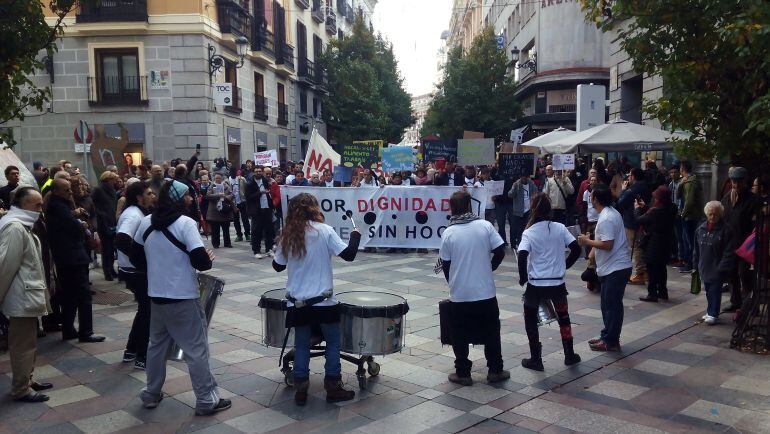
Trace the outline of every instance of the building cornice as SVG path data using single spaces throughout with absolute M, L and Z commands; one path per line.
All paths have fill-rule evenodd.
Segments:
M 609 68 L 599 67 L 576 67 L 574 68 L 567 68 L 544 71 L 536 74 L 531 74 L 518 83 L 515 95 L 518 97 L 523 97 L 535 91 L 540 87 L 547 85 L 584 81 L 609 81 Z

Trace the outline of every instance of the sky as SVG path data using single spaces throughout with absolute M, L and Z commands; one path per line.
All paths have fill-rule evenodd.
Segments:
M 437 75 L 437 52 L 441 44 L 440 36 L 443 30 L 448 29 L 452 5 L 452 0 L 379 0 L 374 10 L 373 23 L 375 31 L 383 34 L 393 45 L 401 76 L 405 79 L 406 90 L 414 96 L 430 93 Z

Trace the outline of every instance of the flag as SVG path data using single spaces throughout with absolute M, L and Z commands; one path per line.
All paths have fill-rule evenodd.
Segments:
M 309 178 L 312 172 L 322 173 L 326 170 L 333 172 L 334 166 L 340 165 L 341 159 L 340 155 L 336 152 L 333 149 L 323 137 L 318 132 L 314 127 L 311 137 L 310 142 L 304 162 L 305 177 Z

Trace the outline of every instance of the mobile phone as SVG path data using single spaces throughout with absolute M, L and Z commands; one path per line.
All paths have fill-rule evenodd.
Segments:
M 201 147 L 202 146 L 198 143 L 197 145 L 196 143 L 196 151 L 200 151 Z

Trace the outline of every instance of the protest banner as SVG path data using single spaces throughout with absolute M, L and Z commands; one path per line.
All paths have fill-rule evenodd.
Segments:
M 277 150 L 267 150 L 269 151 L 258 152 L 254 154 L 254 166 L 269 166 L 274 167 L 279 165 L 277 153 Z
M 341 157 L 342 165 L 346 167 L 361 167 L 369 169 L 376 169 L 379 161 L 379 154 L 380 150 L 379 146 L 369 143 L 353 143 L 351 144 L 344 144 L 342 148 L 342 153 Z
M 502 195 L 504 188 L 504 181 L 496 181 L 488 180 L 484 182 L 484 186 L 487 190 L 487 194 L 489 197 L 493 196 Z
M 288 209 L 288 200 L 300 193 L 309 193 L 317 198 L 326 223 L 333 227 L 343 240 L 347 240 L 352 230 L 350 218 L 354 219 L 362 237 L 360 247 L 439 248 L 441 243 L 441 235 L 448 226 L 450 214 L 449 198 L 460 187 L 418 186 L 389 186 L 382 188 L 335 188 L 282 186 L 281 191 L 284 214 Z M 468 192 L 472 195 L 472 211 L 483 217 L 487 200 L 487 191 L 483 188 L 469 188 Z
M 333 174 L 333 181 L 343 182 L 344 183 L 348 183 L 352 182 L 353 169 L 340 165 L 334 167 Z
M 340 165 L 340 155 L 334 151 L 325 139 L 314 129 L 311 136 L 310 145 L 307 150 L 304 167 L 305 175 L 308 179 L 313 172 L 323 173 L 326 170 L 333 171 L 333 167 Z
M 554 154 L 552 157 L 552 165 L 554 170 L 575 170 L 575 154 Z
M 128 130 L 119 124 L 120 130 L 120 137 L 111 137 L 107 132 L 106 125 L 100 124 L 94 125 L 94 136 L 90 152 L 91 162 L 94 169 L 96 180 L 105 171 L 108 166 L 113 165 L 117 167 L 119 174 L 129 173 L 123 153 L 128 144 Z
M 11 148 L 5 147 L 6 146 L 5 142 L 0 141 L 0 168 L 6 169 L 5 168 L 9 166 L 15 166 L 19 169 L 20 175 L 20 179 L 19 184 L 25 186 L 32 186 L 37 187 L 37 183 L 33 175 L 22 161 L 18 157 Z M 0 188 L 8 184 L 4 174 L 4 169 L 0 172 Z M 6 204 L 6 206 L 10 206 L 10 204 Z
M 457 151 L 457 162 L 461 165 L 470 165 L 474 166 L 487 165 L 492 165 L 495 161 L 495 148 L 494 139 L 491 138 L 487 139 L 482 138 L 480 139 L 464 139 L 458 140 Z
M 434 162 L 439 159 L 443 159 L 449 162 L 455 162 L 457 159 L 457 140 L 452 140 L 450 141 L 426 141 L 423 143 L 424 151 L 424 161 L 429 162 Z
M 382 171 L 386 173 L 392 173 L 396 171 L 413 170 L 414 168 L 414 157 L 412 148 L 407 146 L 392 146 L 394 147 L 382 148 Z
M 514 154 L 499 154 L 498 174 L 506 177 L 519 178 L 525 175 L 532 175 L 534 172 L 535 162 L 535 158 L 534 154 L 528 153 L 518 153 Z

